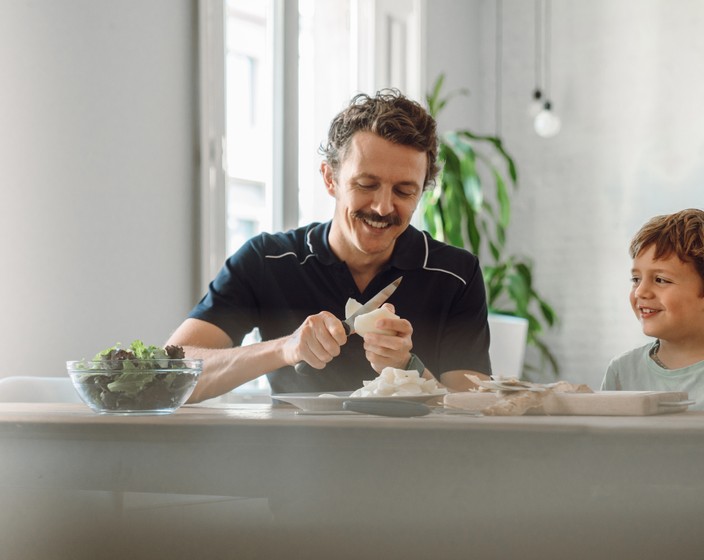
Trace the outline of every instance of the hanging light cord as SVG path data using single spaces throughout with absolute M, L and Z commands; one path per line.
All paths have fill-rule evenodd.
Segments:
M 535 32 L 534 36 L 535 44 L 534 52 L 535 58 L 535 86 L 534 95 L 537 100 L 542 96 L 542 66 L 543 62 L 542 41 L 542 0 L 535 0 L 534 5 L 534 18 Z
M 498 138 L 501 134 L 502 124 L 502 57 L 503 43 L 502 32 L 503 28 L 502 21 L 502 0 L 496 0 L 496 24 L 495 39 L 496 41 L 495 54 L 495 134 Z
M 551 83 L 551 24 L 551 0 L 545 0 L 545 27 L 544 31 L 545 37 L 544 41 L 545 43 L 545 95 L 546 103 L 550 103 Z

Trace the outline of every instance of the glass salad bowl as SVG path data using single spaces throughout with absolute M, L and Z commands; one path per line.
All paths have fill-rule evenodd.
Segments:
M 66 362 L 68 373 L 76 390 L 83 401 L 94 411 L 101 414 L 170 414 L 182 406 L 191 394 L 202 371 L 202 360 L 181 358 L 177 359 L 162 358 L 160 359 L 132 359 L 88 361 L 84 360 Z

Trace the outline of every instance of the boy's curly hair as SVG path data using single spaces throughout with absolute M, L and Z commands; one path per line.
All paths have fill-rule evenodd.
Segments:
M 686 209 L 673 214 L 656 216 L 648 221 L 637 233 L 632 240 L 629 249 L 630 257 L 634 258 L 644 250 L 651 246 L 655 247 L 654 259 L 669 258 L 673 253 L 683 262 L 691 262 L 701 278 L 703 284 L 702 293 L 704 297 L 704 210 L 696 209 Z
M 327 146 L 320 146 L 320 152 L 336 174 L 355 133 L 361 131 L 372 132 L 393 143 L 410 147 L 427 154 L 427 167 L 423 188 L 427 189 L 433 184 L 439 169 L 437 163 L 438 141 L 435 120 L 420 104 L 407 98 L 396 89 L 382 89 L 373 97 L 366 94 L 357 94 L 351 101 L 349 105 L 332 120 L 329 128 Z

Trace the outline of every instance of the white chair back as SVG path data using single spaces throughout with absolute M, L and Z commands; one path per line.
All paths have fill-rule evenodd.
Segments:
M 11 376 L 0 379 L 0 402 L 58 402 L 79 403 L 83 402 L 74 388 L 69 377 L 29 376 Z

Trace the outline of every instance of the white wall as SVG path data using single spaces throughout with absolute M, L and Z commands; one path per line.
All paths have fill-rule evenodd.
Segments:
M 148 343 L 161 344 L 194 303 L 196 144 L 196 8 L 192 0 L 61 0 L 3 0 L 0 4 L 0 187 L 2 202 L 0 225 L 0 348 L 3 355 L 0 376 L 23 374 L 65 375 L 64 360 L 86 357 L 112 343 L 141 338 Z
M 476 125 L 476 115 L 480 112 L 482 104 L 482 93 L 480 71 L 485 62 L 479 51 L 482 45 L 480 24 L 481 20 L 480 3 L 475 0 L 426 0 L 426 31 L 427 35 L 426 56 L 426 74 L 425 81 L 429 91 L 441 73 L 445 75 L 445 94 L 462 89 L 470 90 L 467 96 L 460 95 L 449 103 L 439 116 L 438 123 L 440 130 L 446 130 L 450 128 L 470 128 Z
M 704 105 L 704 75 L 698 70 L 704 57 L 704 4 L 695 0 L 592 0 L 552 0 L 552 97 L 563 124 L 561 134 L 549 140 L 536 137 L 526 112 L 534 86 L 534 3 L 523 0 L 503 0 L 502 128 L 501 133 L 518 166 L 520 185 L 516 198 L 509 243 L 513 251 L 533 258 L 538 289 L 554 306 L 560 318 L 559 326 L 546 337 L 562 364 L 563 377 L 597 386 L 611 357 L 646 341 L 628 305 L 630 259 L 626 250 L 632 234 L 651 216 L 690 207 L 704 208 Z M 495 133 L 495 1 L 479 0 L 470 8 L 448 0 L 437 0 L 437 13 L 447 14 L 449 28 L 439 18 L 430 37 L 441 36 L 448 49 L 460 48 L 479 52 L 479 69 L 466 64 L 453 52 L 455 83 L 467 85 L 480 100 L 456 126 L 469 126 L 481 132 Z M 467 9 L 472 10 L 465 34 L 457 33 L 458 21 L 467 17 Z M 474 34 L 478 43 L 466 48 L 466 35 Z M 432 77 L 433 65 L 429 60 L 428 72 Z

